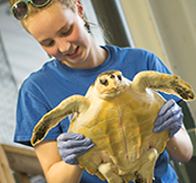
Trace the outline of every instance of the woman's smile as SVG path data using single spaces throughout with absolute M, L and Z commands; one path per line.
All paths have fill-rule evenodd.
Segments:
M 71 59 L 73 59 L 78 56 L 79 56 L 80 51 L 80 47 L 78 45 L 74 50 L 70 51 L 69 50 L 69 54 L 68 52 L 65 56 Z

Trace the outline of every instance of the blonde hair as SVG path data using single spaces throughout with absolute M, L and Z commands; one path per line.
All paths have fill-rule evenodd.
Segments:
M 28 31 L 25 26 L 24 22 L 28 19 L 28 17 L 32 16 L 49 7 L 56 2 L 58 2 L 62 4 L 63 5 L 64 5 L 69 8 L 74 12 L 76 11 L 75 2 L 75 0 L 51 0 L 46 6 L 42 7 L 37 7 L 33 5 L 30 3 L 28 3 L 28 13 L 27 17 L 23 20 L 22 19 L 21 23 L 26 30 Z M 19 1 L 17 0 L 8 0 L 11 5 L 11 6 L 15 3 Z

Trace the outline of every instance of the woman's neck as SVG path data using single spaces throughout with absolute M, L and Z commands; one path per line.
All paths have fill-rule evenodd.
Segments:
M 96 67 L 100 65 L 105 61 L 107 60 L 108 56 L 108 51 L 102 47 L 101 47 L 97 45 L 96 45 L 95 49 L 91 49 L 93 58 L 91 59 L 94 60 L 88 63 L 92 63 L 92 67 L 90 68 Z

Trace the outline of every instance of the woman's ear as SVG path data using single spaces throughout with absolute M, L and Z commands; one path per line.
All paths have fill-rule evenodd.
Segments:
M 83 7 L 80 1 L 78 0 L 75 1 L 75 2 L 77 10 L 78 15 L 83 19 L 84 19 L 84 12 Z

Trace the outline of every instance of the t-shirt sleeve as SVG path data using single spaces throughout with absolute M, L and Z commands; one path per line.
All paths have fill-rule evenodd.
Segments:
M 14 138 L 14 142 L 20 143 L 26 145 L 31 146 L 30 140 L 32 135 L 33 129 L 42 116 L 50 110 L 51 110 L 48 105 L 39 99 L 36 95 L 31 93 L 23 88 L 21 88 L 19 92 L 17 105 L 16 118 L 16 125 Z M 56 127 L 51 130 L 45 138 L 44 140 L 55 140 L 61 132 L 60 124 L 56 126 Z
M 148 70 L 154 70 L 158 72 L 168 74 L 172 74 L 171 72 L 165 65 L 154 53 L 150 53 L 148 59 Z M 173 99 L 174 100 L 178 103 L 179 103 L 183 100 L 175 95 L 171 94 L 167 94 L 163 92 L 157 92 L 159 93 L 167 100 Z

